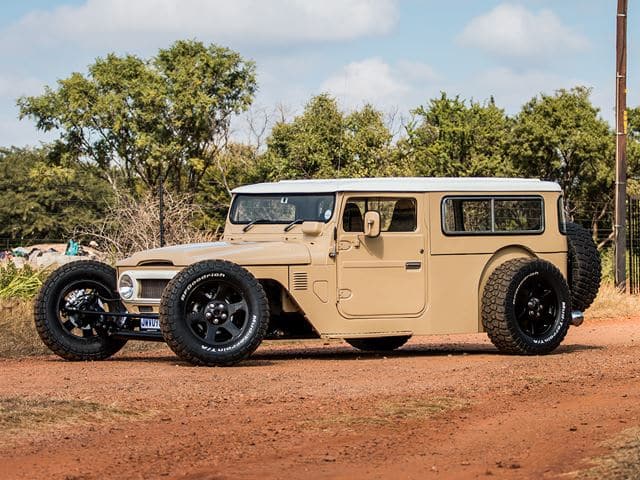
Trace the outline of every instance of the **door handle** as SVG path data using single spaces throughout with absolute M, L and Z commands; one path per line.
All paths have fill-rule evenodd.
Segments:
M 418 270 L 421 268 L 422 262 L 418 261 L 408 261 L 410 262 L 406 262 L 405 266 L 406 270 Z
M 356 238 L 352 240 L 340 240 L 338 243 L 338 249 L 339 251 L 348 250 L 353 247 L 355 248 L 359 248 L 361 243 L 359 239 L 360 238 Z

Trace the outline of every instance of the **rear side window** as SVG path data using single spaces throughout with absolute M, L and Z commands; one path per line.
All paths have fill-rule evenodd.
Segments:
M 381 218 L 381 232 L 411 232 L 416 230 L 417 224 L 417 204 L 415 199 L 409 198 L 374 197 L 370 198 L 359 197 L 353 199 L 353 197 L 348 199 L 345 205 L 342 218 L 343 230 L 346 232 L 363 232 L 363 221 L 364 213 L 370 210 L 379 211 Z
M 541 233 L 544 229 L 544 206 L 542 197 L 446 197 L 442 204 L 442 226 L 445 234 L 456 235 L 526 234 L 531 233 Z
M 566 213 L 565 211 L 563 198 L 561 195 L 558 199 L 558 222 L 560 233 L 566 235 Z

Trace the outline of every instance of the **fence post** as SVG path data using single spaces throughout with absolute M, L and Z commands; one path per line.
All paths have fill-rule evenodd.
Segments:
M 163 178 L 162 173 L 159 178 L 159 189 L 158 193 L 159 199 L 159 217 L 160 239 L 160 247 L 165 247 L 164 215 L 164 206 L 163 183 Z

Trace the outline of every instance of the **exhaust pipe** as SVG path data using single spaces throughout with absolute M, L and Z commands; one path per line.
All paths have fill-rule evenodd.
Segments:
M 584 313 L 580 311 L 576 310 L 571 312 L 571 325 L 575 326 L 579 326 L 583 323 L 584 319 Z

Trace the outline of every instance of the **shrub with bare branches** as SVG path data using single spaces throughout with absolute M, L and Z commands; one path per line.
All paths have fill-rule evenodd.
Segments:
M 109 207 L 103 221 L 85 230 L 76 232 L 81 236 L 96 241 L 100 250 L 104 253 L 107 261 L 114 263 L 118 259 L 128 256 L 138 251 L 160 247 L 160 212 L 158 196 L 150 192 L 138 199 L 124 194 L 118 193 L 113 204 Z M 216 241 L 221 231 L 205 231 L 195 226 L 203 215 L 201 208 L 187 195 L 178 195 L 167 192 L 164 195 L 164 237 L 166 246 L 180 244 Z

